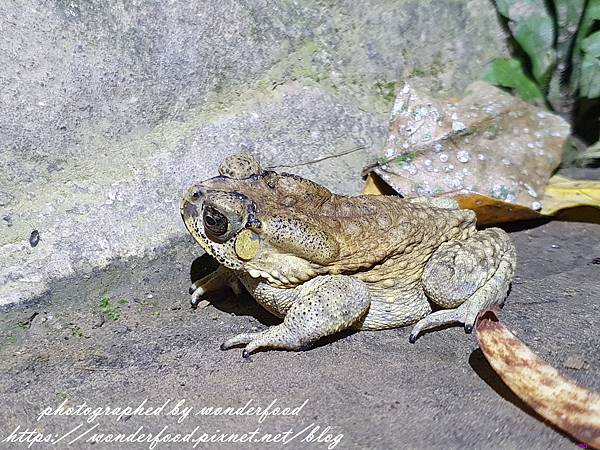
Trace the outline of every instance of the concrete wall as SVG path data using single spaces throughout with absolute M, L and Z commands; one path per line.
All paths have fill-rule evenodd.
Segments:
M 395 88 L 406 77 L 442 96 L 458 95 L 463 87 L 480 76 L 489 59 L 508 53 L 491 1 L 486 0 L 320 1 L 60 1 L 15 0 L 0 3 L 0 306 L 32 300 L 51 288 L 53 280 L 74 276 L 85 276 L 117 259 L 155 257 L 174 240 L 186 238 L 178 213 L 179 194 L 194 180 L 211 176 L 222 156 L 243 149 L 259 154 L 267 165 L 280 165 L 345 193 L 356 193 L 360 187 L 360 169 L 372 159 L 386 134 L 387 113 Z M 340 154 L 361 145 L 367 148 L 315 164 L 305 164 L 313 159 Z M 42 235 L 39 245 L 32 249 L 27 239 L 34 228 Z

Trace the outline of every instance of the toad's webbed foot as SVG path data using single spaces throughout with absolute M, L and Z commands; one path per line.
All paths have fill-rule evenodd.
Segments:
M 327 275 L 315 278 L 298 287 L 298 301 L 291 306 L 282 323 L 257 333 L 242 333 L 227 340 L 220 347 L 224 350 L 239 345 L 245 345 L 242 356 L 247 357 L 253 351 L 263 348 L 271 348 L 291 350 L 301 350 L 312 346 L 321 338 L 349 328 L 364 316 L 370 306 L 370 298 L 366 285 L 361 281 L 351 277 L 342 275 Z
M 422 284 L 429 299 L 440 306 L 453 309 L 436 311 L 421 319 L 414 327 L 409 338 L 410 343 L 414 343 L 421 331 L 451 323 L 462 323 L 467 333 L 472 331 L 478 314 L 483 310 L 493 305 L 500 305 L 504 302 L 515 269 L 516 261 L 515 249 L 506 233 L 502 229 L 491 228 L 480 232 L 467 240 L 445 242 L 435 251 L 425 267 L 422 277 Z

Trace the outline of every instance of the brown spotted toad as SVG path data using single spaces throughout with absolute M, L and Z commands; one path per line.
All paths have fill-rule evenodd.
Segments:
M 220 175 L 193 186 L 185 193 L 181 206 L 181 213 L 187 229 L 203 248 L 221 264 L 217 271 L 193 284 L 193 300 L 224 285 L 240 282 L 265 309 L 284 319 L 282 323 L 257 333 L 243 333 L 224 341 L 222 349 L 244 345 L 243 357 L 260 348 L 296 350 L 308 348 L 321 338 L 345 330 L 380 330 L 416 323 L 409 340 L 413 343 L 421 331 L 449 323 L 463 323 L 466 332 L 471 332 L 478 313 L 489 306 L 503 303 L 514 273 L 516 261 L 515 249 L 508 235 L 498 227 L 477 231 L 474 211 L 459 208 L 454 200 L 429 198 L 402 199 L 396 196 L 342 196 L 299 176 L 263 170 L 255 158 L 247 154 L 236 154 L 225 159 L 219 169 Z M 432 312 L 432 304 L 445 309 Z

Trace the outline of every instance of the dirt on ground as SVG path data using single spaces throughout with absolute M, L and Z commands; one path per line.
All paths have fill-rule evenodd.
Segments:
M 38 441 L 54 439 L 56 448 L 212 448 L 219 439 L 223 448 L 466 448 L 576 448 L 578 443 L 543 421 L 510 392 L 486 361 L 472 335 L 466 335 L 461 327 L 451 327 L 424 334 L 414 345 L 408 342 L 410 327 L 386 331 L 345 334 L 320 343 L 316 348 L 303 352 L 263 351 L 242 360 L 240 348 L 222 352 L 218 347 L 224 339 L 242 331 L 259 330 L 278 322 L 246 295 L 237 298 L 230 292 L 211 299 L 211 303 L 194 311 L 189 305 L 189 280 L 203 270 L 206 260 L 198 257 L 201 249 L 189 238 L 172 244 L 155 260 L 116 261 L 109 269 L 81 279 L 64 280 L 39 302 L 2 313 L 0 320 L 0 390 L 3 406 L 0 410 L 0 448 L 33 448 L 46 448 L 52 445 Z M 518 270 L 500 319 L 544 359 L 583 385 L 600 392 L 600 224 L 550 221 L 512 225 L 511 235 L 518 250 Z M 114 441 L 129 436 L 133 442 Z

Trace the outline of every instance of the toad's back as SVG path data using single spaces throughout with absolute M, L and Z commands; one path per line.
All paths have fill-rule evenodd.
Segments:
M 325 202 L 316 202 L 298 210 L 302 216 L 297 219 L 304 221 L 334 237 L 339 244 L 339 256 L 328 264 L 331 273 L 348 273 L 357 272 L 366 281 L 374 281 L 385 272 L 390 276 L 392 271 L 401 274 L 411 267 L 422 267 L 433 251 L 442 243 L 451 240 L 464 240 L 475 232 L 476 217 L 473 211 L 467 210 L 432 207 L 428 201 L 422 204 L 395 196 L 368 196 L 349 197 L 332 195 Z

